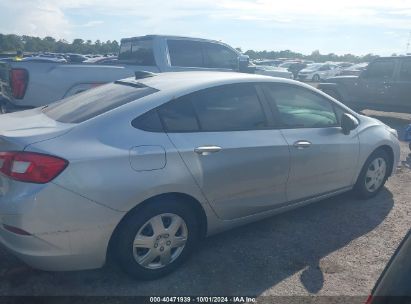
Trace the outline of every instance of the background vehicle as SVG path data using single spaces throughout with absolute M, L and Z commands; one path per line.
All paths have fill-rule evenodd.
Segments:
M 34 267 L 50 270 L 69 270 L 101 267 L 108 253 L 113 255 L 124 270 L 139 278 L 152 279 L 166 274 L 178 267 L 203 237 L 353 189 L 362 198 L 373 197 L 380 191 L 388 177 L 395 171 L 399 158 L 399 144 L 396 131 L 375 119 L 359 115 L 313 87 L 292 80 L 239 73 L 205 72 L 183 72 L 185 73 L 142 74 L 142 79 L 129 78 L 90 90 L 45 107 L 3 115 L 0 121 L 0 241 L 23 260 Z
M 93 64 L 70 64 L 46 62 L 29 62 L 25 61 L 15 62 L 6 62 L 0 66 L 1 81 L 5 84 L 1 87 L 3 98 L 0 103 L 3 113 L 45 105 L 102 84 L 123 78 L 133 76 L 136 71 L 166 72 L 173 71 L 207 70 L 253 72 L 248 66 L 248 56 L 242 55 L 236 50 L 225 44 L 217 41 L 202 39 L 172 36 L 149 35 L 140 37 L 122 39 L 118 59 L 113 61 Z M 72 61 L 78 55 L 72 54 L 68 60 Z M 83 61 L 87 58 L 82 56 L 79 60 Z
M 307 63 L 303 62 L 286 62 L 284 63 L 279 65 L 279 67 L 285 68 L 293 74 L 293 78 L 296 79 L 298 78 L 298 73 L 303 69 L 307 67 Z
M 352 75 L 359 76 L 363 70 L 365 70 L 368 65 L 368 63 L 359 63 L 346 68 L 340 71 L 337 75 L 337 76 Z
M 260 65 L 255 67 L 255 74 L 264 75 L 274 77 L 278 77 L 291 79 L 293 78 L 293 74 L 286 69 L 284 68 L 272 66 L 264 66 Z
M 298 76 L 298 80 L 307 81 L 319 82 L 321 80 L 334 76 L 339 72 L 340 68 L 336 65 L 328 63 L 315 63 L 309 65 L 305 68 L 299 71 Z
M 394 254 L 375 286 L 370 297 L 367 300 L 366 304 L 392 304 L 390 303 L 406 304 L 410 303 L 411 295 L 411 290 L 410 286 L 411 278 L 411 230 L 410 230 Z
M 94 56 L 84 61 L 84 63 L 93 63 L 91 64 L 100 63 L 106 63 L 104 64 L 111 63 L 115 63 L 118 61 L 118 57 L 116 56 Z
M 351 106 L 356 109 L 360 110 L 366 108 L 391 111 L 407 112 L 411 112 L 411 56 L 398 56 L 396 57 L 381 57 L 370 63 L 360 76 L 339 76 L 328 79 L 319 85 L 320 89 L 344 103 Z

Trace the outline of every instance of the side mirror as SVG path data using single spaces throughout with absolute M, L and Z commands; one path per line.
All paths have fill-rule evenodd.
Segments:
M 346 113 L 344 113 L 341 117 L 341 126 L 343 134 L 348 135 L 349 135 L 351 131 L 355 129 L 358 125 L 358 121 L 357 120 L 353 115 Z

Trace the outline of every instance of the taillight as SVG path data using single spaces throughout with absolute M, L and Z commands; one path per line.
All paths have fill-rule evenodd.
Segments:
M 38 153 L 28 152 L 0 152 L 0 173 L 4 174 L 12 179 L 24 182 L 37 183 L 45 183 L 49 182 L 59 175 L 68 165 L 68 161 L 58 157 Z
M 28 74 L 27 70 L 23 69 L 11 69 L 10 72 L 10 86 L 12 91 L 13 97 L 17 99 L 21 99 L 24 97 L 28 82 Z
M 373 300 L 373 296 L 371 295 L 369 295 L 365 303 L 363 304 L 372 304 Z

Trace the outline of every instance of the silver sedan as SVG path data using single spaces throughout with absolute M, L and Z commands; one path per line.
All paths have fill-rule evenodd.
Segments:
M 218 72 L 181 72 L 156 75 L 140 73 L 136 77 L 105 85 L 62 100 L 46 107 L 0 116 L 0 242 L 29 265 L 46 270 L 76 270 L 102 267 L 110 253 L 126 272 L 139 279 L 153 279 L 171 272 L 185 260 L 203 237 L 351 190 L 366 199 L 375 196 L 396 168 L 400 152 L 396 131 L 377 120 L 358 114 L 327 95 L 311 87 L 295 81 L 256 75 Z

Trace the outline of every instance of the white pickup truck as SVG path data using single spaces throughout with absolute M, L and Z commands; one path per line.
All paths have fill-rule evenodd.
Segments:
M 105 83 L 128 77 L 134 76 L 136 71 L 145 71 L 158 73 L 162 72 L 194 70 L 207 70 L 253 72 L 252 68 L 248 65 L 249 61 L 248 56 L 242 54 L 228 45 L 218 41 L 194 38 L 171 36 L 148 35 L 144 36 L 122 39 L 118 60 L 110 64 L 89 64 L 85 63 L 75 64 L 54 62 L 18 61 L 0 61 L 0 110 L 4 113 L 47 105 L 55 101 Z

